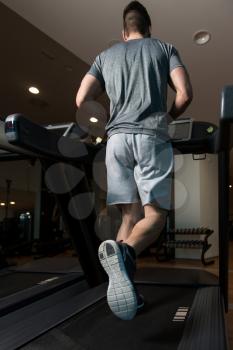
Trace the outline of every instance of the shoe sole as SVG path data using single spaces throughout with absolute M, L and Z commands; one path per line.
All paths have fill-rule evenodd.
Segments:
M 99 259 L 104 269 L 109 277 L 109 283 L 107 293 L 107 301 L 110 308 L 114 314 L 118 317 L 123 320 L 130 320 L 136 315 L 137 309 L 137 302 L 136 295 L 133 284 L 129 278 L 125 267 L 120 249 L 115 241 L 107 240 L 102 243 L 99 248 Z

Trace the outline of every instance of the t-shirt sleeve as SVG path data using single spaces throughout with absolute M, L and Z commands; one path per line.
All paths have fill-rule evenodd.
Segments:
M 175 47 L 171 46 L 169 61 L 169 68 L 170 74 L 172 70 L 178 67 L 182 67 L 186 68 L 185 67 L 182 61 L 178 52 Z
M 101 84 L 102 88 L 105 89 L 105 83 L 102 72 L 101 62 L 100 55 L 98 55 L 94 61 L 89 71 L 88 70 L 88 74 L 90 74 L 97 78 Z

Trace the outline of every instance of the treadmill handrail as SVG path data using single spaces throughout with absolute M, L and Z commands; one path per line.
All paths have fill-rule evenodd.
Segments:
M 14 114 L 7 117 L 5 123 L 6 127 L 5 128 L 6 138 L 8 138 L 8 143 L 11 145 L 18 146 L 24 150 L 28 150 L 35 153 L 32 153 L 39 158 L 43 157 L 61 161 L 77 161 L 77 158 L 70 155 L 64 155 L 60 152 L 59 148 L 59 144 L 63 144 L 65 149 L 74 149 L 78 147 L 78 141 L 83 147 L 83 143 L 77 140 L 69 138 L 64 136 L 60 136 L 51 130 L 47 128 L 37 124 L 26 118 L 20 114 Z M 88 151 L 85 155 L 81 155 L 78 158 L 82 162 L 88 159 L 88 153 L 93 152 L 97 148 L 93 145 L 88 145 Z M 8 125 L 10 122 L 12 125 L 12 132 Z
M 19 146 L 23 149 L 35 152 L 37 156 L 52 157 L 53 159 L 65 161 L 75 161 L 80 160 L 81 162 L 91 159 L 88 157 L 94 154 L 104 146 L 103 144 L 94 145 L 90 144 L 85 144 L 88 148 L 88 154 L 81 156 L 75 157 L 60 153 L 59 144 L 63 144 L 64 149 L 76 149 L 80 145 L 85 146 L 82 142 L 77 139 L 73 139 L 63 136 L 59 136 L 54 132 L 29 120 L 20 114 L 15 114 L 6 118 L 6 123 L 13 123 L 15 128 L 13 131 L 13 138 L 8 140 L 10 144 Z M 214 141 L 217 130 L 216 126 L 211 125 L 215 131 L 211 134 L 206 134 L 201 137 L 196 136 L 188 140 L 180 141 L 172 140 L 173 147 L 184 153 L 215 153 Z M 194 129 L 201 128 L 203 134 L 203 126 L 209 123 L 193 121 Z M 6 126 L 6 135 L 11 134 Z

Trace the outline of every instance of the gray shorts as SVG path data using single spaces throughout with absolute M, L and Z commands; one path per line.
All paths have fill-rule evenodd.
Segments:
M 106 156 L 107 178 L 107 205 L 133 203 L 141 201 L 142 205 L 149 204 L 156 204 L 158 207 L 169 210 L 171 206 L 171 191 L 173 163 L 173 154 L 172 145 L 155 136 L 143 134 L 129 134 L 119 133 L 111 136 L 107 143 Z

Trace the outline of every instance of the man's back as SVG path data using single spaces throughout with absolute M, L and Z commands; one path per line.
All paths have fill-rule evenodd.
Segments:
M 160 130 L 164 132 L 166 128 L 166 121 L 165 117 L 167 109 L 167 86 L 170 72 L 175 68 L 183 65 L 175 48 L 171 45 L 163 42 L 157 39 L 145 38 L 140 38 L 117 44 L 100 54 L 96 59 L 89 72 L 101 81 L 111 101 L 110 119 L 106 128 L 109 136 L 117 132 L 126 132 L 152 134 Z

